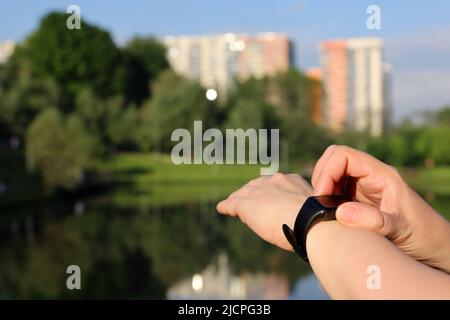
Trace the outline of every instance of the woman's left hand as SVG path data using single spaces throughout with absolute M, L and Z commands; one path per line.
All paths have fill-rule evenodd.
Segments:
M 226 199 L 217 203 L 217 211 L 223 214 L 234 216 L 238 216 L 242 222 L 248 225 L 258 236 L 272 244 L 286 250 L 293 251 L 292 247 L 286 239 L 282 230 L 282 225 L 285 224 L 292 228 L 299 211 L 306 199 L 314 193 L 311 187 L 301 176 L 294 174 L 284 174 L 278 173 L 272 176 L 262 176 L 251 181 L 238 190 L 234 192 Z

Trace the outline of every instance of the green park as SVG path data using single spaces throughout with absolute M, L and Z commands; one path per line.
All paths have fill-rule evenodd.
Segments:
M 280 128 L 280 172 L 298 172 L 309 179 L 315 163 L 329 144 L 345 144 L 361 149 L 396 167 L 411 186 L 445 217 L 450 218 L 450 106 L 442 106 L 437 111 L 424 114 L 420 122 L 406 120 L 395 124 L 381 137 L 359 132 L 332 134 L 312 121 L 308 107 L 308 89 L 317 84 L 296 68 L 275 76 L 237 81 L 227 98 L 210 101 L 205 98 L 205 89 L 197 82 L 177 74 L 169 67 L 164 46 L 154 37 L 134 37 L 121 48 L 116 45 L 107 31 L 86 21 L 80 32 L 68 32 L 59 26 L 65 25 L 66 14 L 50 13 L 43 18 L 37 28 L 15 50 L 10 60 L 0 68 L 0 238 L 3 247 L 0 251 L 0 298 L 163 297 L 170 286 L 204 268 L 219 251 L 226 251 L 233 259 L 233 268 L 238 271 L 286 271 L 291 281 L 310 269 L 290 255 L 272 248 L 235 221 L 222 219 L 215 210 L 215 203 L 249 180 L 259 175 L 260 165 L 195 164 L 174 165 L 169 153 L 174 145 L 169 136 L 177 128 L 193 129 L 194 120 L 202 120 L 205 128 Z M 87 275 L 89 285 L 81 292 L 67 292 L 56 279 L 65 279 L 65 268 L 75 259 Z

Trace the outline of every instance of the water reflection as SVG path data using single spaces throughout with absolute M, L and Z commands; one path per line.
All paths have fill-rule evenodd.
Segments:
M 20 207 L 3 209 L 0 218 L 0 298 L 196 298 L 283 299 L 326 298 L 314 278 L 301 278 L 310 272 L 309 266 L 292 254 L 278 249 L 261 240 L 237 220 L 218 215 L 215 210 L 215 201 L 187 201 L 182 204 L 160 206 L 144 201 L 145 195 L 138 195 L 123 202 L 117 203 L 113 194 L 103 194 L 95 197 L 47 203 L 35 203 Z M 70 265 L 79 265 L 82 273 L 82 290 L 68 290 L 65 285 L 67 277 L 66 268 Z M 448 206 L 448 197 L 435 195 L 433 206 Z
M 330 299 L 328 295 L 325 291 L 316 277 L 313 273 L 309 273 L 301 278 L 296 282 L 290 295 L 287 299 L 294 300 L 328 300 Z
M 230 265 L 227 254 L 220 254 L 216 262 L 207 266 L 201 273 L 192 275 L 192 279 L 188 278 L 177 283 L 168 290 L 168 298 L 171 299 L 286 299 L 289 294 L 289 282 L 287 276 L 283 274 L 271 273 L 253 273 L 245 272 L 241 274 L 234 274 Z
M 224 252 L 228 258 L 230 274 L 243 275 L 239 281 L 231 281 L 230 291 L 237 295 L 243 295 L 241 288 L 245 287 L 245 297 L 253 296 L 257 290 L 246 284 L 271 281 L 272 297 L 287 297 L 289 284 L 308 270 L 306 265 L 292 254 L 277 249 L 265 243 L 238 221 L 218 215 L 215 210 L 215 201 L 188 202 L 182 205 L 168 206 L 157 206 L 135 200 L 134 205 L 117 205 L 111 195 L 103 195 L 94 198 L 55 202 L 16 208 L 2 214 L 0 221 L 0 298 L 167 298 L 169 289 L 185 279 L 192 279 L 192 275 L 207 270 L 209 265 L 218 259 L 219 252 Z M 80 265 L 82 276 L 82 290 L 68 290 L 65 286 L 67 277 L 66 268 L 70 265 Z M 281 276 L 264 279 L 259 274 L 276 274 Z M 204 282 L 205 288 L 212 286 L 209 282 Z

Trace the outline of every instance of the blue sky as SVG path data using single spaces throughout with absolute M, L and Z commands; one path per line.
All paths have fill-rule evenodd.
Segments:
M 286 1 L 278 0 L 164 0 L 160 1 L 144 0 L 129 1 L 73 0 L 69 1 L 55 0 L 24 1 L 16 0 L 1 0 L 0 5 L 0 41 L 9 40 L 21 41 L 38 25 L 39 19 L 49 11 L 56 10 L 64 11 L 71 4 L 80 5 L 82 18 L 109 30 L 118 44 L 122 44 L 133 35 L 145 35 L 152 34 L 158 36 L 186 34 L 210 34 L 226 32 L 241 32 L 254 33 L 268 31 L 285 32 L 295 43 L 297 65 L 303 69 L 318 64 L 317 44 L 324 39 L 363 36 L 376 36 L 385 39 L 385 60 L 394 67 L 394 84 L 393 88 L 394 118 L 397 120 L 420 111 L 432 109 L 446 103 L 450 104 L 450 0 L 418 1 L 343 0 L 339 1 L 297 0 Z M 381 8 L 381 30 L 367 30 L 366 25 L 366 8 L 373 3 Z

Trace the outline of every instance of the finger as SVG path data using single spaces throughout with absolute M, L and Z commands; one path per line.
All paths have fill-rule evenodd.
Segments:
M 315 191 L 315 195 L 330 194 L 334 192 L 335 187 L 343 177 L 348 176 L 355 178 L 360 178 L 368 175 L 369 171 L 368 168 L 373 161 L 373 158 L 369 155 L 354 149 L 344 146 L 337 146 L 333 151 L 331 156 L 326 161 L 323 165 L 316 182 Z
M 341 178 L 345 173 L 345 169 L 347 165 L 346 162 L 342 163 L 336 162 L 337 158 L 342 158 L 342 154 L 337 154 L 332 152 L 323 163 L 319 173 L 318 173 L 314 189 L 314 195 L 318 195 L 333 194 L 335 189 L 335 184 L 333 180 L 330 175 L 329 171 L 332 169 L 336 171 L 336 176 L 338 176 L 338 171 Z
M 223 201 L 219 201 L 216 205 L 216 211 L 222 214 L 226 214 L 225 210 L 226 206 L 225 208 L 225 201 L 227 200 L 221 200 Z
M 245 200 L 244 198 L 236 196 L 237 197 L 229 198 L 227 199 L 219 202 L 216 207 L 217 211 L 223 214 L 231 216 L 237 216 L 238 214 L 239 208 Z
M 326 162 L 333 152 L 333 151 L 336 147 L 336 145 L 331 145 L 327 147 L 327 148 L 321 157 L 320 157 L 315 166 L 313 172 L 311 179 L 311 182 L 313 186 L 315 186 L 319 174 L 325 162 Z
M 380 211 L 377 207 L 358 202 L 348 202 L 339 206 L 336 212 L 336 219 L 342 224 L 363 229 L 374 231 L 388 238 L 392 238 L 397 233 L 396 226 L 396 216 Z

